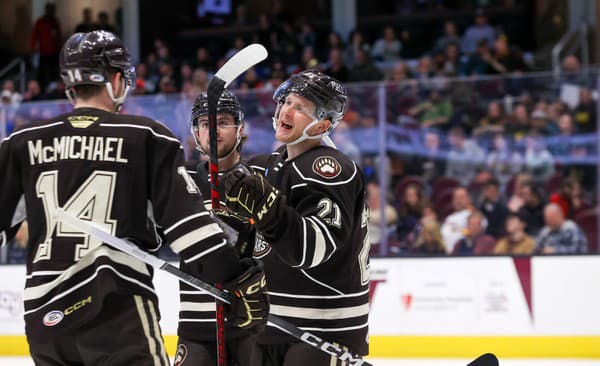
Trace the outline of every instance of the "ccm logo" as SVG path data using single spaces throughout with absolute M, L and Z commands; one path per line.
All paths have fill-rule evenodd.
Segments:
M 42 320 L 44 325 L 49 327 L 54 326 L 58 324 L 63 320 L 65 316 L 72 314 L 75 311 L 79 309 L 92 302 L 92 296 L 88 296 L 87 298 L 83 299 L 68 307 L 64 311 L 56 310 L 51 311 L 46 314 L 45 315 Z

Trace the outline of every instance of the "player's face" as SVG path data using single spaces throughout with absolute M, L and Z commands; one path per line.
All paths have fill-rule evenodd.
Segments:
M 235 145 L 237 138 L 238 125 L 237 125 L 233 116 L 227 113 L 217 113 L 217 148 L 219 159 L 229 154 Z M 207 115 L 199 117 L 198 130 L 198 135 L 200 143 L 204 151 L 209 152 L 210 150 L 210 143 L 208 121 L 208 117 Z
M 277 140 L 286 144 L 294 141 L 301 136 L 306 126 L 314 120 L 315 106 L 313 102 L 297 94 L 290 93 L 286 97 L 280 110 L 276 124 L 276 132 L 275 137 Z M 317 125 L 307 132 L 310 136 L 316 134 L 313 130 Z

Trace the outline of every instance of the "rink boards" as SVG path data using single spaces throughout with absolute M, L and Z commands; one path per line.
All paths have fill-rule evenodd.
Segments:
M 407 258 L 371 259 L 371 284 L 370 343 L 372 357 L 469 357 L 486 352 L 493 352 L 502 357 L 537 357 L 600 358 L 600 256 L 553 256 L 547 257 Z M 22 289 L 25 277 L 25 266 L 0 266 L 0 355 L 27 355 L 27 344 L 23 335 L 22 306 Z M 177 281 L 159 270 L 155 280 L 162 316 L 161 323 L 169 351 L 175 352 L 178 306 Z

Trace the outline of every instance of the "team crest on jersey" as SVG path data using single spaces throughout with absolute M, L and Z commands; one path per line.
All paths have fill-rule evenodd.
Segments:
M 338 161 L 334 158 L 330 156 L 323 156 L 325 157 L 320 157 L 316 159 L 313 163 L 312 168 L 315 173 L 320 176 L 327 179 L 332 179 L 338 176 L 341 172 L 341 166 Z
M 255 258 L 261 258 L 265 256 L 270 252 L 271 248 L 270 244 L 265 241 L 260 233 L 256 233 L 255 243 L 253 253 Z
M 176 353 L 174 360 L 174 366 L 181 366 L 186 358 L 187 358 L 188 352 L 188 351 L 187 347 L 183 344 L 179 344 Z

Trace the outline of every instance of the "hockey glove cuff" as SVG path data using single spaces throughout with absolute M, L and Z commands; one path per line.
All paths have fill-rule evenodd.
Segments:
M 230 291 L 232 295 L 231 304 L 225 304 L 227 322 L 232 325 L 254 333 L 261 333 L 266 327 L 269 310 L 269 300 L 267 292 L 266 281 L 262 261 L 250 258 L 244 258 L 240 262 L 245 271 L 242 274 L 232 280 L 228 281 L 224 283 L 224 288 Z
M 276 222 L 278 217 L 277 213 L 285 199 L 278 190 L 269 184 L 262 175 L 255 173 L 248 174 L 240 170 L 236 169 L 229 173 L 224 180 L 225 193 L 227 201 L 227 206 L 239 214 L 252 217 L 258 230 L 271 226 L 270 224 Z

